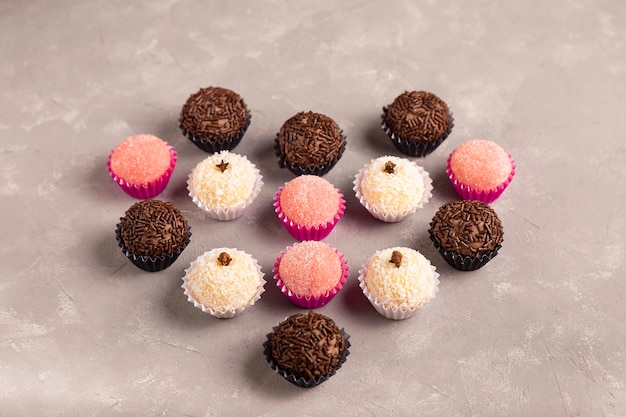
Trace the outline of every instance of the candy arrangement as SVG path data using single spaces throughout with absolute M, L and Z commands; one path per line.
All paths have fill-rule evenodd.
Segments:
M 346 138 L 339 126 L 328 116 L 310 111 L 297 113 L 283 124 L 276 136 L 274 147 L 280 165 L 297 176 L 277 190 L 273 202 L 276 214 L 289 234 L 298 241 L 277 255 L 272 272 L 274 281 L 283 294 L 297 306 L 313 310 L 329 303 L 342 288 L 349 275 L 348 263 L 341 252 L 321 241 L 333 231 L 346 209 L 344 195 L 323 177 L 340 161 L 346 146 Z M 254 202 L 263 186 L 261 171 L 244 156 L 233 152 L 252 121 L 250 111 L 239 94 L 221 87 L 209 87 L 192 94 L 183 106 L 179 120 L 182 133 L 200 149 L 210 154 L 190 172 L 187 183 L 189 198 L 214 220 L 229 221 L 241 217 Z M 177 161 L 176 151 L 164 141 L 152 135 L 134 135 L 122 141 L 111 153 L 107 164 L 111 177 L 127 194 L 142 200 L 132 205 L 120 220 L 115 235 L 122 253 L 140 269 L 158 272 L 172 265 L 191 241 L 191 230 L 186 220 L 172 203 L 152 199 L 166 188 Z M 488 204 L 498 198 L 515 176 L 514 160 L 495 142 L 474 139 L 464 143 L 452 152 L 447 161 L 446 172 L 461 200 L 447 203 L 440 207 L 430 223 L 429 235 L 435 247 L 450 266 L 466 271 L 481 268 L 496 256 L 502 245 L 503 228 L 500 219 Z M 312 387 L 325 381 L 341 367 L 349 353 L 349 335 L 329 317 L 310 311 L 306 314 L 294 314 L 273 328 L 263 346 L 265 357 L 273 370 L 297 386 Z M 253 256 L 235 248 L 215 248 L 198 257 L 184 272 L 182 288 L 189 301 L 196 307 L 218 318 L 233 318 L 260 300 L 265 284 L 264 274 Z M 429 260 L 416 250 L 404 246 L 378 250 L 359 270 L 358 281 L 364 295 L 381 316 L 395 320 L 407 319 L 434 297 L 438 291 L 439 275 Z M 424 206 L 432 198 L 432 180 L 424 168 L 407 158 L 385 155 L 372 160 L 354 175 L 353 190 L 357 199 L 373 217 L 383 222 L 399 222 Z M 451 133 L 454 123 L 447 104 L 431 92 L 404 92 L 383 110 L 381 127 L 400 152 L 411 157 L 423 157 L 434 151 Z

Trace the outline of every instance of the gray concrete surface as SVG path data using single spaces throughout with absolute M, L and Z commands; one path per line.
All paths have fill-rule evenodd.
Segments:
M 0 416 L 321 416 L 626 416 L 625 205 L 626 2 L 613 0 L 541 1 L 348 1 L 282 2 L 26 0 L 0 2 L 0 258 Z M 271 144 L 281 122 L 301 110 L 315 110 L 335 118 L 348 137 L 347 153 L 326 177 L 347 195 L 347 213 L 327 241 L 344 253 L 351 267 L 350 279 L 335 300 L 319 311 L 334 318 L 352 336 L 351 356 L 337 375 L 314 390 L 298 389 L 271 372 L 261 353 L 264 336 L 281 318 L 300 311 L 278 292 L 270 277 L 273 260 L 292 240 L 274 216 L 270 199 L 291 174 L 278 168 Z M 351 190 L 353 176 L 370 158 L 397 153 L 379 127 L 381 108 L 406 89 L 431 90 L 449 103 L 457 122 L 451 136 L 435 153 L 419 161 L 434 178 L 434 200 L 398 225 L 377 222 L 358 204 Z M 188 172 L 204 157 L 177 129 L 178 112 L 189 94 L 207 85 L 225 86 L 242 94 L 252 111 L 252 125 L 236 151 L 248 156 L 262 170 L 266 186 L 247 215 L 227 224 L 206 217 L 185 193 Z M 126 135 L 151 132 L 174 145 L 180 158 L 170 184 L 160 198 L 174 202 L 189 219 L 193 232 L 191 244 L 171 268 L 156 274 L 143 273 L 123 257 L 114 240 L 114 225 L 133 201 L 108 178 L 105 158 Z M 426 231 L 437 206 L 456 197 L 444 174 L 445 157 L 459 144 L 474 137 L 495 140 L 513 154 L 519 171 L 508 191 L 492 205 L 503 221 L 506 236 L 500 254 L 482 270 L 467 274 L 450 268 L 432 247 Z M 402 323 L 380 318 L 361 293 L 356 282 L 358 268 L 376 250 L 396 244 L 417 248 L 433 261 L 441 275 L 440 293 L 421 313 Z M 180 287 L 184 267 L 205 251 L 218 246 L 235 246 L 256 256 L 267 277 L 266 291 L 258 304 L 233 320 L 217 320 L 188 304 Z

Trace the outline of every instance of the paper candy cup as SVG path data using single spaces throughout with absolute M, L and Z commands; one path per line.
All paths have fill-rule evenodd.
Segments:
M 186 137 L 200 149 L 208 153 L 213 153 L 225 150 L 233 150 L 240 142 L 251 122 L 251 114 L 248 108 L 247 112 L 248 115 L 244 125 L 233 137 L 222 140 L 208 140 L 194 136 L 194 135 L 183 128 L 182 124 L 179 126 L 184 136 Z
M 187 246 L 189 244 L 191 235 L 191 228 L 188 226 L 186 235 L 182 244 L 171 253 L 162 255 L 158 257 L 139 256 L 132 253 L 127 249 L 121 236 L 121 223 L 118 223 L 116 227 L 115 237 L 122 252 L 133 264 L 139 268 L 149 272 L 155 272 L 163 270 L 172 265 Z
M 433 242 L 435 247 L 448 264 L 456 269 L 463 271 L 472 271 L 481 268 L 497 255 L 501 245 L 499 244 L 490 252 L 477 257 L 473 257 L 454 253 L 446 250 L 436 241 L 431 231 L 430 234 L 430 238 Z M 432 222 L 431 227 L 432 229 Z
M 454 125 L 454 121 L 452 113 L 449 113 L 449 123 L 447 128 L 442 136 L 434 140 L 407 140 L 392 132 L 391 130 L 384 120 L 384 113 L 381 117 L 382 119 L 381 126 L 383 130 L 397 149 L 405 155 L 415 157 L 424 157 L 431 153 L 441 145 L 451 132 Z
M 394 306 L 388 305 L 386 306 L 374 297 L 369 290 L 365 281 L 365 277 L 367 273 L 367 267 L 363 266 L 359 273 L 358 282 L 359 280 L 359 285 L 367 299 L 379 314 L 386 318 L 394 320 L 404 320 L 409 318 L 415 314 L 418 310 L 422 308 L 424 304 L 405 308 L 401 308 L 398 306 Z M 434 288 L 433 293 L 430 298 L 431 301 L 433 299 L 438 291 L 439 275 L 436 271 L 435 265 L 430 265 L 434 275 Z
M 297 176 L 304 175 L 312 175 L 323 176 L 329 172 L 337 163 L 344 153 L 346 146 L 346 137 L 341 130 L 340 133 L 343 139 L 338 153 L 335 157 L 325 163 L 320 165 L 310 166 L 306 167 L 287 163 L 285 156 L 279 151 L 278 138 L 278 133 L 275 140 L 275 153 L 279 159 L 279 167 L 285 167 L 290 171 Z
M 188 176 L 187 186 L 188 194 L 196 205 L 208 214 L 213 219 L 221 221 L 229 221 L 234 220 L 242 216 L 249 208 L 259 194 L 263 185 L 262 176 L 257 168 L 255 168 L 256 174 L 256 179 L 252 193 L 246 201 L 232 207 L 226 209 L 218 207 L 211 207 L 204 204 L 196 194 L 191 186 L 191 180 L 193 173 Z
M 494 189 L 488 190 L 478 190 L 460 182 L 455 176 L 450 167 L 450 161 L 454 152 L 452 152 L 448 157 L 446 165 L 446 173 L 455 190 L 460 197 L 465 200 L 477 200 L 486 203 L 491 203 L 497 199 L 509 185 L 516 173 L 516 166 L 510 154 L 508 155 L 511 162 L 512 169 L 508 177 L 504 182 Z
M 308 309 L 313 309 L 321 307 L 329 303 L 342 288 L 346 281 L 349 274 L 349 268 L 346 260 L 343 254 L 336 249 L 335 250 L 340 260 L 341 268 L 341 275 L 336 286 L 326 294 L 323 294 L 318 297 L 310 296 L 299 296 L 289 290 L 281 279 L 279 272 L 279 266 L 283 255 L 284 255 L 288 248 L 280 253 L 275 262 L 273 268 L 274 279 L 277 286 L 286 297 L 297 306 Z
M 258 272 L 260 274 L 262 283 L 258 286 L 256 294 L 253 297 L 247 304 L 238 306 L 233 306 L 222 311 L 213 309 L 204 305 L 194 298 L 189 289 L 187 283 L 187 275 L 194 266 L 197 259 L 190 264 L 190 266 L 185 270 L 185 274 L 183 277 L 183 283 L 181 287 L 184 291 L 184 295 L 186 295 L 189 302 L 190 302 L 197 308 L 213 316 L 221 319 L 232 318 L 240 314 L 249 307 L 254 305 L 261 297 L 262 293 L 266 290 L 264 288 L 265 282 L 261 268 L 255 258 L 254 262 Z
M 177 154 L 173 147 L 168 146 L 170 154 L 170 165 L 160 178 L 146 184 L 133 184 L 126 181 L 116 175 L 111 168 L 111 156 L 113 153 L 112 151 L 107 161 L 107 166 L 109 174 L 114 181 L 129 195 L 138 199 L 147 199 L 155 197 L 165 189 L 170 179 L 177 162 Z
M 391 223 L 400 221 L 424 206 L 428 202 L 432 196 L 432 192 L 433 188 L 432 184 L 432 180 L 427 172 L 421 166 L 415 165 L 417 166 L 424 181 L 424 191 L 421 199 L 416 206 L 409 210 L 402 212 L 392 212 L 380 210 L 368 203 L 362 194 L 361 184 L 365 167 L 359 170 L 353 182 L 354 186 L 353 189 L 357 198 L 362 206 L 366 208 L 369 213 L 375 218 L 381 221 Z
M 333 219 L 325 224 L 312 227 L 308 227 L 294 223 L 291 219 L 287 218 L 282 209 L 280 202 L 280 196 L 285 186 L 279 188 L 274 198 L 273 204 L 275 211 L 281 222 L 290 235 L 296 239 L 301 241 L 308 240 L 322 240 L 330 234 L 338 222 L 342 217 L 346 208 L 346 203 L 343 195 L 337 188 L 336 190 L 339 194 L 339 208 Z
M 326 381 L 338 371 L 346 361 L 349 354 L 349 348 L 351 345 L 349 341 L 350 336 L 341 327 L 340 331 L 344 339 L 344 349 L 341 355 L 339 364 L 330 372 L 328 374 L 312 379 L 307 379 L 303 377 L 298 378 L 282 369 L 275 362 L 272 356 L 271 347 L 271 341 L 272 333 L 268 333 L 266 336 L 266 340 L 263 344 L 263 353 L 272 370 L 293 384 L 303 388 L 311 388 L 317 386 Z

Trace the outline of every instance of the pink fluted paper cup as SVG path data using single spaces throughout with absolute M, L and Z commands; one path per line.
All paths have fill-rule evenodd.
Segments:
M 328 236 L 342 217 L 346 208 L 346 202 L 342 193 L 337 188 L 336 190 L 339 196 L 339 206 L 337 211 L 332 220 L 322 224 L 311 227 L 298 224 L 286 216 L 281 205 L 280 198 L 282 192 L 285 186 L 279 188 L 274 198 L 273 205 L 275 209 L 275 212 L 285 228 L 291 236 L 300 241 L 311 240 L 321 240 Z
M 153 181 L 146 184 L 134 184 L 126 181 L 118 176 L 111 168 L 111 158 L 113 151 L 111 153 L 107 161 L 107 166 L 109 174 L 114 181 L 121 187 L 124 192 L 133 197 L 139 199 L 148 199 L 156 196 L 163 192 L 169 182 L 170 179 L 177 162 L 177 154 L 173 147 L 169 146 L 168 147 L 170 154 L 170 165 L 162 175 L 162 176 Z
M 446 173 L 455 190 L 461 199 L 466 200 L 477 200 L 486 203 L 490 203 L 496 200 L 501 195 L 511 182 L 516 172 L 516 166 L 514 160 L 509 153 L 508 156 L 511 163 L 511 171 L 506 180 L 495 188 L 488 190 L 479 190 L 462 183 L 455 175 L 450 166 L 450 162 L 454 152 L 454 151 L 447 157 L 446 168 Z
M 332 248 L 338 257 L 340 262 L 341 269 L 341 273 L 338 279 L 336 286 L 324 294 L 318 296 L 310 295 L 298 295 L 291 291 L 286 285 L 279 272 L 279 268 L 283 257 L 288 250 L 305 242 L 299 242 L 283 250 L 277 258 L 273 267 L 273 276 L 277 286 L 286 297 L 297 306 L 308 309 L 313 309 L 321 307 L 329 303 L 343 287 L 349 274 L 349 267 L 344 255 L 334 248 Z M 301 276 L 310 276 L 304 270 Z

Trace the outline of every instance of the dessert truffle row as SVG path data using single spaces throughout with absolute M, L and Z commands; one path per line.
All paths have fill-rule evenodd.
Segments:
M 201 149 L 211 153 L 234 150 L 250 125 L 251 113 L 242 97 L 237 93 L 226 88 L 212 86 L 200 89 L 189 96 L 180 113 L 179 124 L 183 134 Z M 337 164 L 345 151 L 346 138 L 342 130 L 332 118 L 320 113 L 308 111 L 297 113 L 284 122 L 276 135 L 274 146 L 280 167 L 286 167 L 296 175 L 325 175 Z M 434 151 L 450 134 L 454 125 L 453 117 L 447 104 L 435 94 L 424 91 L 406 91 L 394 99 L 392 103 L 382 108 L 381 126 L 398 150 L 407 156 L 423 157 Z M 112 151 L 108 161 L 110 175 L 127 193 L 137 198 L 153 198 L 164 190 L 176 165 L 177 155 L 173 148 L 163 141 L 151 135 L 136 135 L 128 138 Z M 496 143 L 484 140 L 473 140 L 463 144 L 450 154 L 446 168 L 449 179 L 461 198 L 491 202 L 498 198 L 512 180 L 516 169 L 513 159 Z M 429 189 L 414 196 L 410 208 L 393 207 L 389 210 L 382 210 L 367 197 L 370 188 L 359 179 L 357 183 L 359 199 L 374 216 L 384 221 L 398 221 L 429 200 Z M 241 215 L 243 210 L 225 214 L 203 205 L 211 216 L 223 220 L 231 220 Z M 430 187 L 429 179 L 420 172 L 424 185 L 418 183 L 418 189 Z M 201 204 L 199 197 L 195 203 Z
M 179 124 L 184 135 L 200 148 L 206 151 L 232 150 L 238 144 L 250 123 L 251 114 L 241 95 L 229 89 L 210 86 L 199 90 L 189 96 L 180 113 Z M 424 156 L 432 152 L 448 137 L 454 125 L 452 114 L 444 101 L 434 94 L 426 91 L 406 91 L 394 99 L 392 103 L 382 108 L 382 128 L 396 147 L 405 154 L 411 156 Z M 326 115 L 309 111 L 298 113 L 283 123 L 276 137 L 276 152 L 282 166 L 286 167 L 298 175 L 305 174 L 323 175 L 337 162 L 345 148 L 345 138 L 336 122 Z
M 432 196 L 432 181 L 428 172 L 414 162 L 395 156 L 383 156 L 372 160 L 356 174 L 353 188 L 360 203 L 377 219 L 388 222 L 398 222 L 427 203 Z M 197 165 L 188 177 L 189 194 L 195 203 L 212 217 L 219 220 L 232 220 L 241 216 L 259 193 L 263 184 L 261 172 L 244 156 L 224 150 L 213 154 Z M 449 154 L 446 166 L 446 172 L 458 195 L 464 200 L 477 200 L 490 203 L 496 200 L 510 184 L 517 170 L 513 158 L 497 144 L 491 141 L 479 139 L 465 142 Z M 178 161 L 176 151 L 164 141 L 152 135 L 135 135 L 127 138 L 112 151 L 107 162 L 110 175 L 127 194 L 140 199 L 153 198 L 164 190 Z M 324 188 L 307 178 L 308 183 L 315 188 L 314 194 L 319 194 Z M 297 228 L 289 232 L 294 236 L 299 233 Z M 313 174 L 300 173 L 299 176 L 313 176 Z M 327 228 L 328 234 L 332 229 L 330 223 Z M 281 201 L 278 194 L 275 202 Z
M 461 200 L 442 204 L 433 217 L 428 233 L 435 247 L 450 265 L 460 270 L 470 271 L 481 268 L 496 256 L 502 245 L 504 232 L 501 221 L 492 207 L 485 203 L 475 200 Z M 190 242 L 191 229 L 183 215 L 172 203 L 149 199 L 132 204 L 115 228 L 115 235 L 122 253 L 141 269 L 154 272 L 167 268 L 174 262 Z M 299 242 L 281 252 L 274 265 L 274 277 L 282 292 L 297 305 L 308 308 L 316 308 L 329 302 L 343 286 L 348 275 L 348 265 L 342 254 L 328 245 L 320 242 L 319 234 L 307 234 L 307 228 L 303 235 L 297 235 Z M 340 193 L 322 178 L 314 176 L 301 176 L 292 181 L 307 183 L 308 178 L 318 182 L 337 198 L 329 212 L 331 221 L 323 224 L 334 226 L 346 207 Z M 281 188 L 275 198 L 276 211 L 290 233 L 300 227 L 283 214 L 283 204 L 289 206 L 290 201 L 281 202 L 280 198 L 289 184 Z M 315 205 L 293 207 L 295 215 L 314 217 L 319 213 L 297 213 Z M 306 200 L 296 193 L 292 197 L 295 202 Z M 317 219 L 312 230 L 319 232 Z M 304 187 L 303 190 L 310 190 L 316 187 Z

